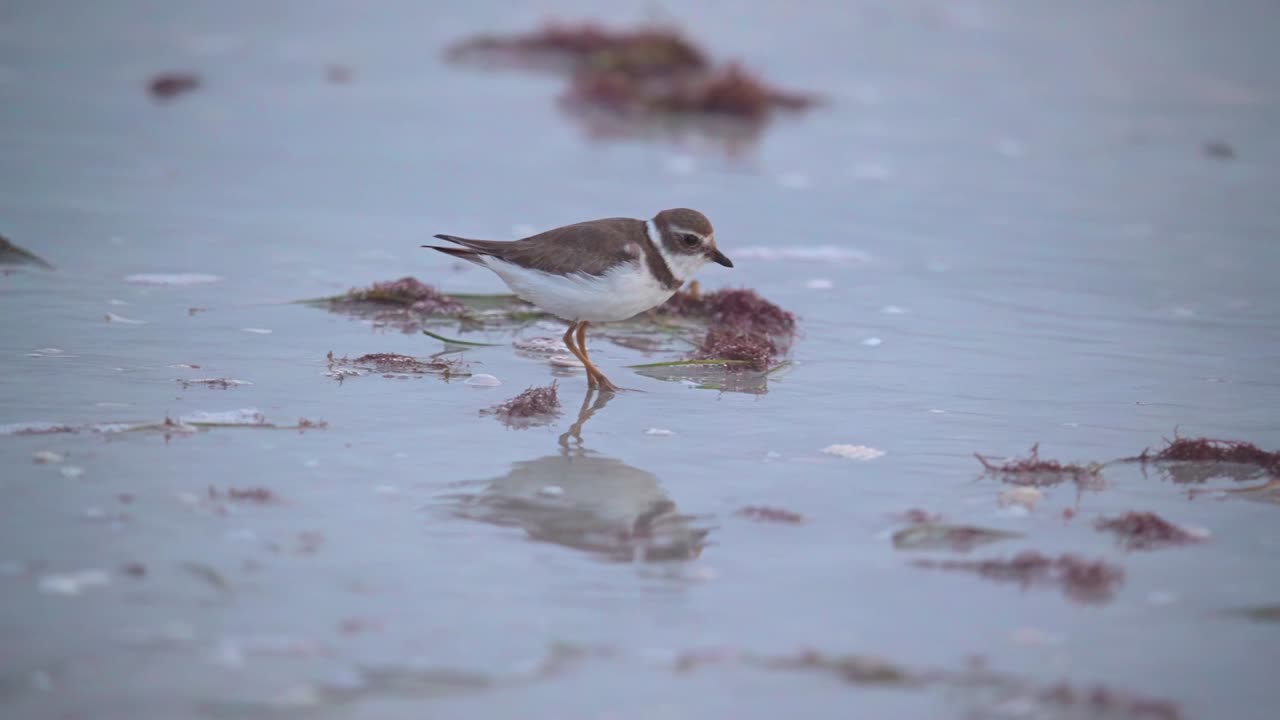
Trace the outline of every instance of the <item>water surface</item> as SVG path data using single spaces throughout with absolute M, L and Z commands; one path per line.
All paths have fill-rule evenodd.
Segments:
M 1172 701 L 1189 717 L 1269 717 L 1277 627 L 1226 612 L 1280 602 L 1274 503 L 1188 491 L 1156 468 L 1107 466 L 1104 489 L 1052 486 L 1030 512 L 1000 504 L 1001 482 L 982 476 L 972 453 L 1014 456 L 1039 441 L 1043 456 L 1082 462 L 1130 456 L 1179 432 L 1280 446 L 1280 294 L 1275 283 L 1280 110 L 1269 3 L 853 3 L 702 5 L 670 11 L 718 56 L 738 56 L 779 83 L 827 94 L 827 108 L 775 124 L 732 157 L 716 139 L 593 141 L 554 104 L 563 81 L 534 73 L 485 73 L 440 62 L 439 48 L 472 32 L 526 30 L 546 16 L 643 20 L 646 5 L 472 3 L 444 10 L 415 3 L 13 3 L 0 12 L 0 233 L 56 265 L 1 276 L 0 422 L 85 425 L 254 408 L 279 425 L 325 420 L 327 429 L 214 428 L 197 433 L 86 433 L 0 437 L 5 499 L 0 539 L 0 700 L 14 718 L 164 718 L 201 716 L 663 718 L 708 717 L 1094 717 L 1101 711 L 1043 702 L 1043 689 L 1062 682 Z M 707 267 L 703 287 L 749 287 L 801 316 L 791 364 L 756 392 L 716 392 L 636 374 L 623 366 L 663 358 L 592 338 L 592 355 L 628 392 L 597 408 L 564 443 L 586 394 L 584 377 L 512 350 L 507 334 L 465 356 L 503 383 L 490 389 L 436 379 L 328 378 L 325 354 L 435 353 L 441 344 L 288 302 L 411 274 L 451 292 L 502 292 L 496 277 L 417 248 L 436 231 L 497 239 L 600 215 L 646 216 L 669 205 L 703 209 L 736 268 Z M 1122 567 L 1125 579 L 1109 602 L 1083 604 L 1058 591 L 912 567 L 912 559 L 955 555 L 894 550 L 890 537 L 911 507 L 1020 535 L 963 557 L 1074 553 Z M 804 649 L 877 657 L 913 672 L 963 673 L 977 659 L 1013 685 L 854 686 L 826 672 L 781 669 L 750 658 L 791 658 Z M 1133 509 L 1209 531 L 1205 544 L 1128 553 L 1092 522 Z M 514 431 L 479 411 L 556 377 L 565 414 L 552 425 Z M 155 71 L 199 71 L 200 90 L 159 105 L 143 89 Z M 164 287 L 127 282 L 136 273 L 208 273 L 218 282 Z M 801 525 L 756 523 L 735 513 L 746 505 L 783 508 L 805 517 Z M 864 462 L 822 453 L 831 444 L 867 445 L 886 454 Z M 767 251 L 837 248 L 832 260 L 772 259 Z M 278 503 L 229 502 L 228 489 L 267 487 Z M 252 382 L 222 391 L 176 381 L 221 376 Z M 354 69 L 350 84 L 326 82 L 331 63 Z M 1207 142 L 1229 143 L 1232 159 L 1206 153 Z M 1217 477 L 1196 488 L 1237 488 L 1239 481 Z M 557 337 L 554 324 L 522 332 Z

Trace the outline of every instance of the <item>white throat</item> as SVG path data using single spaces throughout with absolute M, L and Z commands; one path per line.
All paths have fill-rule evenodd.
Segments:
M 669 253 L 662 240 L 661 234 L 652 220 L 647 220 L 645 224 L 649 241 L 662 257 L 673 276 L 679 283 L 683 284 L 703 267 L 708 260 L 704 254 L 675 254 Z

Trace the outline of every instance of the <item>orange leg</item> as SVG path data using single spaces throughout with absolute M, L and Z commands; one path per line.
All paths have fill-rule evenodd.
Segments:
M 597 387 L 597 379 L 584 353 L 579 350 L 573 343 L 574 331 L 579 327 L 578 323 L 571 322 L 566 332 L 563 337 L 566 346 L 570 351 L 584 366 L 586 370 L 589 388 L 593 388 Z
M 585 344 L 585 332 L 588 322 L 584 321 L 580 321 L 577 327 L 577 342 L 581 352 L 581 358 L 587 368 L 589 373 L 594 373 L 598 380 L 601 390 L 607 392 L 615 392 L 620 389 L 605 377 L 591 362 L 588 355 Z

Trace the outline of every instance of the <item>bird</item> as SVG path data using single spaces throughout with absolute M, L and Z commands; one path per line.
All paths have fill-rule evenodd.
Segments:
M 572 223 L 514 241 L 476 240 L 441 233 L 433 236 L 459 247 L 423 246 L 484 267 L 496 273 L 515 295 L 570 324 L 562 339 L 571 353 L 584 364 L 589 386 L 608 393 L 620 390 L 590 361 L 584 341 L 588 323 L 625 320 L 663 303 L 709 261 L 731 269 L 734 263 L 717 248 L 713 226 L 703 213 L 687 208 L 664 209 L 648 220 L 614 217 Z

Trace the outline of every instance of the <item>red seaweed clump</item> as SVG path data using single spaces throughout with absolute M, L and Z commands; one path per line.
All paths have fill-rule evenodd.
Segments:
M 169 72 L 156 75 L 148 82 L 148 91 L 154 97 L 160 99 L 170 99 L 194 90 L 200 86 L 201 80 L 199 76 L 193 73 L 179 72 Z
M 644 27 L 633 30 L 613 30 L 589 23 L 578 25 L 549 25 L 538 32 L 506 36 L 478 36 L 453 45 L 446 54 L 453 60 L 469 61 L 484 60 L 519 66 L 548 66 L 567 71 L 573 78 L 565 99 L 578 107 L 598 108 L 624 115 L 700 115 L 730 117 L 753 122 L 764 120 L 774 110 L 805 110 L 817 101 L 811 95 L 785 91 L 769 86 L 736 63 L 715 66 L 702 50 L 672 28 Z
M 1024 587 L 1036 586 L 1059 586 L 1069 598 L 1081 603 L 1104 603 L 1110 601 L 1124 577 L 1123 569 L 1099 560 L 1090 562 L 1072 554 L 1065 554 L 1055 558 L 1033 551 L 1025 551 L 1009 559 L 969 560 L 919 560 L 914 563 L 917 567 L 945 570 L 972 572 L 992 580 L 1018 583 Z
M 988 473 L 1001 476 L 1004 481 L 1015 485 L 1046 486 L 1055 485 L 1066 479 L 1071 479 L 1082 485 L 1097 483 L 1100 479 L 1101 465 L 1093 463 L 1086 466 L 1075 464 L 1065 464 L 1055 460 L 1043 460 L 1038 456 L 1038 443 L 1032 446 L 1027 458 L 1016 458 L 1000 464 L 993 463 L 979 453 L 973 453 Z
M 614 71 L 623 70 L 634 75 L 651 75 L 703 69 L 709 65 L 705 53 L 671 27 L 643 27 L 632 30 L 610 30 L 592 22 L 573 25 L 549 23 L 539 31 L 506 36 L 486 35 L 478 36 L 453 45 L 446 54 L 453 60 L 464 60 L 482 58 L 534 65 L 538 60 L 559 59 L 561 65 L 579 71 L 589 68 Z
M 429 316 L 463 316 L 469 309 L 461 302 L 412 277 L 404 277 L 393 281 L 378 282 L 366 288 L 353 288 L 343 295 L 319 300 L 331 311 L 369 320 L 375 328 L 391 327 L 407 334 L 417 334 L 423 330 L 423 325 Z
M 482 412 L 486 414 L 494 414 L 509 425 L 520 427 L 543 423 L 559 416 L 561 404 L 558 398 L 557 383 L 553 381 L 550 385 L 543 387 L 530 387 L 515 397 L 499 405 Z
M 766 522 L 788 524 L 804 524 L 804 518 L 801 514 L 775 507 L 761 506 L 747 506 L 736 511 L 735 515 L 761 522 Z
M 377 282 L 367 288 L 350 290 L 347 294 L 335 299 L 334 303 L 369 303 L 400 306 L 418 313 L 436 315 L 455 315 L 464 312 L 466 308 L 462 303 L 440 292 L 433 287 L 409 276 L 392 281 Z
M 443 372 L 449 369 L 450 363 L 437 360 L 424 361 L 414 357 L 393 353 L 371 353 L 356 358 L 350 362 L 356 365 L 367 365 L 377 372 L 386 373 L 411 373 L 416 374 L 430 372 Z
M 692 356 L 697 359 L 720 360 L 733 361 L 729 368 L 744 368 L 761 371 L 768 369 L 771 360 L 777 353 L 777 347 L 769 336 L 763 333 L 711 327 Z
M 733 64 L 705 72 L 687 73 L 673 77 L 657 79 L 636 74 L 623 69 L 593 70 L 576 74 L 566 98 L 570 103 L 581 103 L 624 113 L 696 114 L 732 117 L 756 121 L 766 119 L 770 112 L 776 109 L 800 110 L 808 107 L 816 101 L 809 95 L 783 90 L 768 85 L 738 64 Z
M 725 289 L 708 293 L 686 290 L 677 292 L 654 312 L 677 317 L 703 319 L 713 325 L 789 339 L 795 333 L 796 317 L 749 289 Z
M 1280 451 L 1267 452 L 1248 442 L 1202 438 L 1185 438 L 1175 437 L 1174 441 L 1167 441 L 1167 446 L 1153 455 L 1146 450 L 1137 458 L 1141 461 L 1214 462 L 1254 465 L 1273 475 L 1280 476 Z
M 1147 550 L 1162 547 L 1183 545 L 1204 540 L 1203 534 L 1192 532 L 1173 524 L 1151 512 L 1129 512 L 1114 518 L 1101 518 L 1095 522 L 1095 527 L 1100 530 L 1113 532 L 1118 535 L 1122 543 L 1128 550 Z

